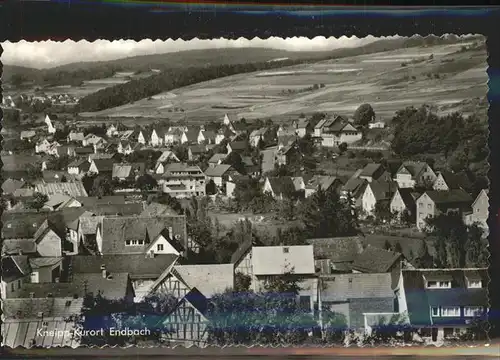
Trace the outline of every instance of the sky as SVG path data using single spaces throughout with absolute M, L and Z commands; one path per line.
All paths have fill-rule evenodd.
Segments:
M 378 37 L 369 36 L 364 38 L 350 37 L 343 36 L 339 38 L 329 37 L 317 37 L 310 39 L 306 37 L 283 38 L 273 37 L 266 39 L 249 39 L 241 38 L 233 40 L 220 38 L 216 39 L 168 40 L 162 41 L 158 40 L 154 41 L 148 39 L 137 42 L 133 40 L 120 40 L 116 41 L 98 40 L 94 42 L 82 41 L 77 42 L 69 40 L 62 42 L 49 41 L 35 42 L 22 41 L 13 43 L 8 41 L 1 43 L 3 52 L 0 58 L 3 64 L 40 68 L 48 68 L 76 62 L 101 61 L 114 60 L 127 57 L 142 55 L 148 55 L 199 49 L 222 48 L 261 47 L 293 51 L 316 51 L 333 50 L 339 48 L 362 46 L 381 39 L 392 38 L 397 38 L 397 36 L 389 37 Z

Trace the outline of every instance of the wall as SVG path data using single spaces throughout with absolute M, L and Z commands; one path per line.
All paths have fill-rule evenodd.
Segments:
M 397 174 L 395 179 L 398 184 L 398 187 L 401 188 L 412 188 L 415 186 L 415 182 L 412 178 L 411 174 Z
M 390 204 L 390 209 L 392 213 L 398 214 L 399 217 L 406 208 L 406 206 L 399 192 L 396 192 Z
M 40 283 L 51 283 L 56 281 L 52 277 L 52 271 L 58 267 L 62 266 L 61 265 L 60 263 L 57 264 L 50 267 L 44 267 L 37 269 L 32 272 L 37 273 L 37 282 Z M 33 279 L 32 282 L 34 282 Z
M 363 313 L 389 313 L 394 311 L 394 298 L 374 298 L 352 299 L 349 300 L 350 327 L 357 328 L 364 328 L 365 324 L 364 317 Z
M 50 230 L 37 245 L 37 252 L 43 257 L 62 257 L 62 249 L 61 238 L 55 233 L 51 230 Z
M 444 191 L 448 191 L 449 189 L 441 174 L 436 178 L 436 179 L 433 185 L 433 189 L 435 190 Z
M 416 206 L 416 214 L 417 228 L 422 231 L 426 225 L 425 220 L 428 216 L 436 214 L 434 208 L 434 203 L 427 194 L 423 194 L 417 201 Z
M 369 215 L 373 215 L 374 209 L 375 211 L 376 200 L 370 186 L 367 186 L 364 193 L 363 192 L 362 201 L 362 207 L 365 212 Z
M 152 251 L 156 254 L 172 254 L 179 255 L 179 253 L 164 237 L 160 235 L 152 245 L 150 249 L 150 251 Z M 159 251 L 157 245 L 159 244 L 163 245 L 163 250 Z
M 28 276 L 8 283 L 2 280 L 1 283 L 1 297 L 4 298 L 11 298 L 16 297 L 22 287 L 24 283 L 28 283 L 29 281 L 29 276 Z M 12 289 L 12 284 L 14 287 L 14 292 Z

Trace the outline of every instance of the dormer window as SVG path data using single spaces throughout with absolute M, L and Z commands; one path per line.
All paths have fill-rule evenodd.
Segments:
M 482 288 L 482 281 L 480 280 L 475 279 L 473 280 L 468 280 L 468 288 Z
M 440 281 L 427 281 L 426 287 L 429 289 L 447 289 L 451 288 L 451 281 L 449 280 L 444 280 Z

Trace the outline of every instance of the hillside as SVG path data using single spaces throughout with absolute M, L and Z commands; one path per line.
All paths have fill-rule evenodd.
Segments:
M 400 46 L 395 50 L 377 51 L 319 61 L 311 61 L 277 69 L 259 70 L 211 79 L 186 86 L 168 89 L 130 103 L 100 111 L 80 114 L 87 117 L 147 118 L 179 120 L 188 119 L 201 122 L 222 117 L 227 112 L 232 118 L 285 120 L 302 113 L 325 112 L 338 112 L 350 116 L 359 105 L 365 102 L 371 103 L 379 119 L 389 121 L 397 110 L 413 105 L 418 106 L 425 103 L 434 106 L 442 113 L 461 111 L 465 113 L 478 112 L 485 118 L 487 102 L 483 100 L 487 92 L 487 55 L 484 42 L 472 40 L 466 42 L 462 41 L 457 43 L 406 47 Z M 131 85 L 123 84 L 89 96 L 102 105 L 108 105 L 118 94 L 119 90 Z M 146 81 L 134 82 L 134 90 L 150 82 L 148 78 Z M 344 49 L 345 52 L 360 53 L 359 49 Z M 414 39 L 406 39 L 403 43 L 414 44 Z M 476 99 L 473 105 L 470 99 Z
M 79 85 L 84 81 L 94 80 L 109 77 L 120 71 L 141 72 L 146 72 L 152 69 L 174 69 L 194 67 L 201 67 L 209 65 L 236 64 L 242 64 L 262 62 L 286 58 L 292 60 L 320 59 L 352 56 L 389 50 L 403 47 L 426 46 L 433 44 L 446 44 L 464 41 L 470 41 L 470 38 L 446 37 L 439 38 L 434 36 L 422 37 L 417 36 L 412 38 L 384 39 L 375 42 L 358 48 L 343 48 L 330 51 L 290 51 L 262 48 L 240 48 L 193 50 L 162 54 L 138 56 L 102 62 L 85 62 L 68 64 L 47 69 L 38 69 L 28 68 L 11 65 L 4 65 L 2 78 L 5 83 L 12 83 L 13 78 L 18 82 L 23 82 L 41 86 Z

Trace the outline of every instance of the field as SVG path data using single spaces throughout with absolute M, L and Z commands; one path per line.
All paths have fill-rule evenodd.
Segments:
M 487 105 L 484 99 L 487 92 L 487 55 L 484 47 L 472 47 L 465 51 L 461 48 L 470 44 L 460 44 L 419 47 L 374 53 L 288 67 L 272 71 L 241 74 L 196 84 L 122 106 L 93 113 L 83 113 L 82 116 L 96 117 L 167 118 L 174 120 L 187 119 L 200 122 L 222 118 L 226 112 L 231 118 L 260 119 L 270 118 L 284 120 L 301 113 L 324 112 L 335 112 L 351 115 L 360 104 L 366 102 L 370 103 L 380 119 L 390 119 L 395 111 L 411 105 L 429 104 L 435 106 L 439 112 L 463 111 L 467 113 L 476 108 L 476 103 L 486 110 Z M 317 84 L 317 89 L 305 90 Z

